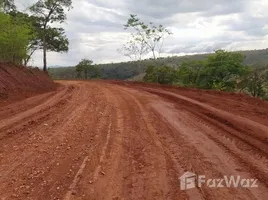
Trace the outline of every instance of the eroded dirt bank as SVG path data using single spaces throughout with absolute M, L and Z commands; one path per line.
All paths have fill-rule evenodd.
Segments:
M 5 105 L 13 101 L 17 101 L 28 97 L 47 92 L 52 91 L 56 89 L 56 84 L 49 78 L 47 74 L 36 68 L 27 68 L 22 66 L 7 64 L 0 63 L 0 106 Z
M 56 91 L 32 97 L 23 101 L 0 107 L 0 198 L 5 199 L 63 199 L 67 200 L 82 199 L 158 199 L 207 199 L 268 199 L 268 107 L 267 103 L 230 94 L 225 95 L 214 93 L 186 90 L 180 90 L 155 86 L 95 81 L 90 82 L 70 81 L 61 81 L 62 86 Z M 210 188 L 206 186 L 196 189 L 181 191 L 179 177 L 186 171 L 212 178 L 221 178 L 225 175 L 239 175 L 244 178 L 251 178 L 258 179 L 258 188 Z

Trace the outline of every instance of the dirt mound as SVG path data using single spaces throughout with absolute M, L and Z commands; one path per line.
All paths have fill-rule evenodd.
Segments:
M 6 101 L 12 101 L 22 99 L 38 94 L 51 91 L 56 89 L 56 85 L 49 77 L 49 76 L 37 68 L 29 68 L 8 64 L 0 64 L 0 104 Z

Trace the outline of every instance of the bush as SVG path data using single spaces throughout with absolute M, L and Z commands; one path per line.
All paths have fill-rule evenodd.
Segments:
M 174 68 L 167 66 L 149 66 L 146 71 L 146 74 L 143 80 L 146 82 L 152 82 L 162 84 L 172 84 L 175 82 L 177 74 L 177 70 L 174 69 Z
M 268 66 L 266 67 L 256 67 L 251 70 L 247 76 L 246 76 L 240 81 L 239 86 L 241 90 L 249 94 L 254 97 L 262 98 L 267 99 L 268 97 Z

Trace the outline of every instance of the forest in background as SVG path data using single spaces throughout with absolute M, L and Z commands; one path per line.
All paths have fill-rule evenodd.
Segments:
M 130 29 L 129 40 L 117 51 L 125 56 L 129 57 L 132 61 L 123 63 L 101 64 L 95 65 L 93 61 L 87 58 L 83 58 L 76 66 L 64 68 L 50 68 L 49 73 L 53 79 L 106 79 L 135 80 L 162 84 L 166 84 L 205 89 L 211 89 L 232 92 L 243 92 L 257 98 L 268 99 L 268 49 L 262 50 L 231 52 L 223 50 L 217 50 L 213 53 L 178 57 L 177 56 L 164 58 L 162 56 L 165 38 L 173 34 L 172 32 L 163 25 L 157 25 L 152 22 L 144 23 L 136 14 L 130 14 L 126 24 L 123 25 L 124 30 Z M 59 25 L 67 19 L 66 12 L 72 8 L 72 0 L 40 0 L 29 7 L 27 12 L 22 12 L 17 10 L 14 0 L 0 0 L 0 62 L 8 62 L 26 66 L 35 51 L 43 50 L 43 70 L 47 72 L 47 51 L 62 52 L 67 52 L 69 44 L 68 38 L 66 37 L 64 29 L 52 26 L 54 24 Z M 143 59 L 149 55 L 150 59 Z
M 100 72 L 100 79 L 112 79 L 127 80 L 129 79 L 134 80 L 141 81 L 145 72 L 147 67 L 154 63 L 152 59 L 150 60 L 143 60 L 139 67 L 138 62 L 132 61 L 128 62 L 114 63 L 104 64 L 100 64 L 94 65 L 99 68 Z M 263 66 L 268 65 L 268 48 L 263 50 L 258 50 L 238 51 L 245 56 L 244 63 L 245 65 L 254 66 Z M 191 61 L 197 61 L 204 60 L 211 54 L 195 54 L 197 55 L 177 56 L 162 58 L 158 58 L 158 62 L 168 66 L 174 67 L 178 67 L 181 63 Z M 68 67 L 57 67 L 53 68 L 51 67 L 48 69 L 49 73 L 53 79 L 78 79 L 77 74 L 75 66 Z
M 188 87 L 204 89 L 211 89 L 232 92 L 242 92 L 254 97 L 265 99 L 268 99 L 268 49 L 263 50 L 259 50 L 232 52 L 221 50 L 216 50 L 215 53 L 209 54 L 203 54 L 178 57 L 172 57 L 152 59 L 132 62 L 105 64 L 93 65 L 93 61 L 84 59 L 75 67 L 50 68 L 49 73 L 53 79 L 116 79 L 123 80 L 140 81 L 164 84 L 176 85 L 184 87 Z

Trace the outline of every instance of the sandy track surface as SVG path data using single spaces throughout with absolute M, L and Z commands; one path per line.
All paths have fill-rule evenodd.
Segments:
M 230 95 L 223 95 L 167 88 L 155 87 L 132 84 L 95 81 L 96 82 L 61 81 L 62 86 L 57 91 L 36 96 L 14 104 L 10 104 L 0 108 L 0 199 L 33 199 L 48 200 L 53 199 L 74 200 L 105 199 L 109 200 L 148 199 L 164 200 L 173 199 L 203 199 L 207 200 L 222 199 L 268 199 L 268 105 L 260 101 L 246 100 Z M 215 179 L 233 175 L 251 179 L 258 179 L 258 188 L 235 188 L 231 187 L 213 188 L 204 185 L 200 188 L 181 190 L 179 177 L 187 171 Z

